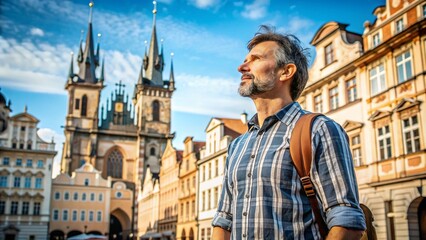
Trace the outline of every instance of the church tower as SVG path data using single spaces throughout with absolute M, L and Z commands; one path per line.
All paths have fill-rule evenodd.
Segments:
M 171 63 L 169 80 L 163 80 L 164 63 L 163 46 L 162 40 L 159 50 L 156 28 L 156 2 L 154 1 L 152 34 L 148 49 L 145 49 L 145 53 L 143 59 L 137 83 L 134 88 L 133 101 L 135 108 L 135 119 L 138 130 L 138 139 L 140 148 L 139 153 L 139 172 L 141 180 L 148 176 L 143 176 L 147 168 L 150 168 L 150 172 L 158 175 L 160 166 L 159 161 L 168 140 L 174 136 L 170 134 L 171 126 L 171 101 L 172 95 L 175 89 L 175 82 L 173 70 L 173 63 Z
M 80 167 L 83 162 L 91 162 L 91 157 L 97 144 L 97 137 L 95 133 L 97 131 L 99 122 L 98 113 L 101 91 L 104 87 L 103 80 L 103 66 L 101 75 L 98 79 L 96 75 L 96 70 L 99 66 L 99 42 L 96 52 L 94 48 L 93 31 L 92 27 L 93 1 L 89 5 L 90 9 L 87 34 L 84 49 L 81 40 L 77 58 L 77 62 L 79 70 L 76 74 L 74 71 L 74 55 L 71 53 L 71 61 L 68 76 L 65 87 L 68 92 L 68 109 L 64 131 L 66 140 L 63 149 L 63 153 L 61 167 L 61 171 L 71 174 L 74 170 Z

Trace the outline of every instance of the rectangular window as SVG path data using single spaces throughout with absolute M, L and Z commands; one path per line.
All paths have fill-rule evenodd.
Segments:
M 411 55 L 410 51 L 408 51 L 401 54 L 396 57 L 396 65 L 397 69 L 398 83 L 401 83 L 409 79 L 413 76 L 412 69 L 411 59 Z
M 16 166 L 20 166 L 18 167 L 22 166 L 22 159 L 18 158 L 17 160 L 16 158 Z
M 379 45 L 381 41 L 380 36 L 380 34 L 379 33 L 375 33 L 377 34 L 373 35 L 373 47 L 375 47 Z
M 351 137 L 351 142 L 350 142 L 352 153 L 353 160 L 354 162 L 354 166 L 357 167 L 363 165 L 361 151 L 361 140 L 360 135 L 356 135 L 356 136 Z
M 85 210 L 82 210 L 80 216 L 80 221 L 85 221 Z
M 42 187 L 42 178 L 36 178 L 35 184 L 35 188 L 37 189 L 41 189 Z
M 33 167 L 33 164 L 32 159 L 27 159 L 26 166 L 27 167 Z
M 31 188 L 31 177 L 25 177 L 24 188 Z
M 78 192 L 74 192 L 73 196 L 73 200 L 76 201 L 78 201 Z
M 53 221 L 58 221 L 59 219 L 59 210 L 53 210 L 53 217 L 52 215 Z
M 315 112 L 320 113 L 324 112 L 323 111 L 322 102 L 322 95 L 320 94 L 315 96 L 314 97 L 314 104 Z
M 195 200 L 193 200 L 191 204 L 191 209 L 192 211 L 191 212 L 193 218 L 195 215 L 195 211 L 196 207 L 195 206 Z
M 211 238 L 211 228 L 209 228 L 211 227 L 207 228 L 207 238 L 205 239 L 210 240 Z
M 423 17 L 426 18 L 426 4 L 425 5 L 424 4 L 422 8 L 423 10 Z
M 73 210 L 72 213 L 72 221 L 75 222 L 77 221 L 77 210 Z
M 12 201 L 11 204 L 11 209 L 10 214 L 13 215 L 17 215 L 18 213 L 19 202 L 15 201 Z
M 101 203 L 103 200 L 103 194 L 101 193 L 99 193 L 98 199 Z
M 357 98 L 356 79 L 354 78 L 353 78 L 347 81 L 346 82 L 347 102 L 348 101 L 349 103 L 355 101 Z
M 206 179 L 206 167 L 207 166 L 203 165 L 203 169 L 202 173 L 203 177 L 203 181 L 207 180 Z
M 207 195 L 207 205 L 208 209 L 209 209 L 213 208 L 211 206 L 211 189 L 209 189 Z
M 212 164 L 213 163 L 209 162 L 208 167 L 208 179 L 211 179 L 212 177 Z
M 55 200 L 59 200 L 60 198 L 60 192 L 55 192 L 54 197 Z
M 412 117 L 402 120 L 403 134 L 405 149 L 405 153 L 407 154 L 415 152 L 420 151 L 420 137 L 418 121 L 417 116 L 412 116 Z
M 30 211 L 30 202 L 23 202 L 22 205 L 22 215 L 28 215 Z
M 201 230 L 201 240 L 205 240 L 205 230 L 203 227 Z
M 206 210 L 206 201 L 205 194 L 206 196 L 205 191 L 203 191 L 202 194 L 202 201 L 203 205 L 202 203 L 202 209 L 203 211 Z
M 189 202 L 186 202 L 186 219 L 188 219 L 190 211 L 190 207 Z
M 387 125 L 377 129 L 377 137 L 379 149 L 379 160 L 387 159 L 391 157 L 392 155 L 391 138 L 390 129 L 389 125 Z
M 44 161 L 42 160 L 38 160 L 37 163 L 37 168 L 43 168 L 44 166 Z
M 331 64 L 334 60 L 333 46 L 331 42 L 330 44 L 325 47 L 325 65 L 327 65 Z
M 219 189 L 220 188 L 216 187 L 214 189 L 214 200 L 213 204 L 215 208 L 216 207 L 218 203 L 218 193 L 219 195 L 218 191 L 219 193 Z
M 14 185 L 12 185 L 16 188 L 19 188 L 21 184 L 20 185 L 21 181 L 21 177 L 14 177 Z
M 95 193 L 91 193 L 90 196 L 90 201 L 95 201 Z
M 68 210 L 63 210 L 62 215 L 62 221 L 68 221 Z
M 102 221 L 102 211 L 98 211 L 97 214 L 97 221 L 100 222 Z
M 89 211 L 89 220 L 90 222 L 94 221 L 94 212 L 93 211 Z
M 39 202 L 35 202 L 34 205 L 33 211 L 33 215 L 40 215 L 41 203 Z
M 219 174 L 219 165 L 218 167 L 219 163 L 219 161 L 217 158 L 215 161 L 215 172 L 214 176 L 217 177 Z
M 395 32 L 398 33 L 402 31 L 404 27 L 403 24 L 403 19 L 401 18 L 402 19 L 398 19 L 395 23 Z
M 330 110 L 333 110 L 338 108 L 339 104 L 338 92 L 338 88 L 337 86 L 332 88 L 329 91 L 330 108 Z
M 86 193 L 82 193 L 82 201 L 86 201 Z
M 64 195 L 64 200 L 68 200 L 67 201 L 70 199 L 70 195 L 69 192 L 65 192 Z
M 8 176 L 0 176 L 0 187 L 8 187 Z
M 180 210 L 181 214 L 182 219 L 184 215 L 184 205 L 185 204 L 181 203 L 180 208 L 181 212 Z
M 5 214 L 5 208 L 6 204 L 5 206 L 6 202 L 4 201 L 0 201 L 0 213 L 1 215 Z
M 385 74 L 384 64 L 380 64 L 380 65 L 371 69 L 369 73 L 370 77 L 370 83 L 371 91 L 371 95 L 375 95 L 385 90 L 386 89 Z
M 75 109 L 78 110 L 80 109 L 80 99 L 75 99 Z
M 10 162 L 10 161 L 9 157 L 4 157 L 2 163 L 3 166 L 9 166 Z

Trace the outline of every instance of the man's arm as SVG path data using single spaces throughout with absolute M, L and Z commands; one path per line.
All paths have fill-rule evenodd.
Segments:
M 220 227 L 214 227 L 213 229 L 212 240 L 229 240 L 230 238 L 230 232 Z
M 350 229 L 338 226 L 333 226 L 335 227 L 332 227 L 327 236 L 327 240 L 340 240 L 338 239 L 347 240 L 357 240 L 361 239 L 362 236 L 364 231 L 355 229 Z

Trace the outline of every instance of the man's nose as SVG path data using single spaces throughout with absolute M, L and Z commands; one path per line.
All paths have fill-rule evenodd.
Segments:
M 247 62 L 245 62 L 241 64 L 237 69 L 240 73 L 241 73 L 249 71 L 249 68 Z

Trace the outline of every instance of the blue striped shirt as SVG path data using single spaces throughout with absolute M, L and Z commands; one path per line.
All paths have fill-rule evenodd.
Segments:
M 231 232 L 231 239 L 321 239 L 310 203 L 304 192 L 303 187 L 289 155 L 289 141 L 294 126 L 299 117 L 305 112 L 296 101 L 288 105 L 272 116 L 266 118 L 262 127 L 257 126 L 257 115 L 250 120 L 248 132 L 235 139 L 229 146 L 224 181 L 216 215 L 213 220 L 212 225 L 221 227 Z M 312 129 L 312 151 L 314 159 L 310 173 L 325 220 L 328 227 L 339 226 L 355 229 L 365 229 L 365 223 L 364 216 L 358 202 L 358 192 L 355 174 L 347 136 L 341 126 L 325 116 L 320 116 L 314 122 Z

